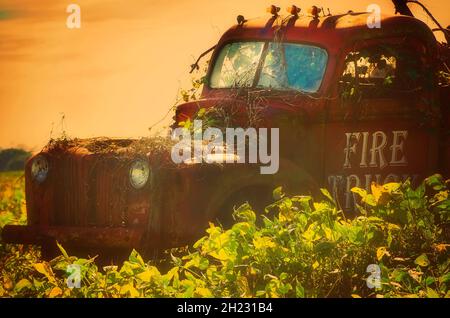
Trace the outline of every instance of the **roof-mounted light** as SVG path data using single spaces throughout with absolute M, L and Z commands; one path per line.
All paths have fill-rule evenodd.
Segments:
M 271 5 L 271 6 L 267 8 L 267 12 L 271 14 L 275 17 L 279 16 L 278 15 L 279 10 L 280 12 L 280 7 L 274 6 L 276 5 Z
M 237 18 L 237 22 L 239 26 L 241 26 L 247 22 L 247 21 L 243 15 L 238 15 Z
M 323 9 L 316 7 L 318 6 L 312 6 L 308 11 L 309 14 L 315 18 L 313 19 L 318 19 L 319 17 L 319 15 L 322 10 Z
M 287 12 L 291 15 L 296 16 L 298 16 L 301 10 L 302 9 L 294 5 L 293 5 L 287 8 Z

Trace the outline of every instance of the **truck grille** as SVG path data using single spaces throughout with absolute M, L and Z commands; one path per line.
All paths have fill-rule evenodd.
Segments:
M 105 226 L 122 226 L 126 220 L 126 211 L 127 173 L 126 164 L 115 158 L 96 155 L 69 155 L 54 161 L 52 174 L 53 194 L 53 208 L 50 213 L 49 218 L 50 225 L 73 226 L 84 226 L 88 225 Z

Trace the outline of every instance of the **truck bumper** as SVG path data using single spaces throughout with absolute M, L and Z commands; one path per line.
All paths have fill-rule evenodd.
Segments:
M 114 227 L 110 228 L 102 227 L 65 227 L 61 226 L 57 227 L 27 226 L 12 225 L 6 225 L 1 232 L 3 242 L 8 243 L 30 244 L 43 245 L 56 240 L 64 246 L 64 244 L 81 247 L 108 248 L 131 248 L 138 247 L 141 242 L 144 233 L 143 229 L 135 229 Z

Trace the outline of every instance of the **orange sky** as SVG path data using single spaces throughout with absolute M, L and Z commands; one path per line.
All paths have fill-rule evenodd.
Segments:
M 113 136 L 118 137 L 136 137 L 149 135 L 148 127 L 161 119 L 176 99 L 178 89 L 186 84 L 190 77 L 188 71 L 196 56 L 216 43 L 222 33 L 234 23 L 237 15 L 242 14 L 249 18 L 267 15 L 264 8 L 273 3 L 282 7 L 283 12 L 294 1 L 237 0 L 116 0 L 0 0 L 0 147 L 24 146 L 35 151 L 39 150 L 49 138 L 53 123 L 53 137 L 61 132 L 61 114 L 65 114 L 65 129 L 71 137 Z M 377 3 L 382 7 L 382 13 L 393 14 L 393 6 L 390 0 L 331 0 L 303 1 L 297 2 L 304 11 L 313 4 L 330 8 L 333 13 L 342 13 L 350 9 L 364 12 L 368 4 Z M 445 27 L 450 24 L 450 5 L 447 0 L 422 0 Z M 81 6 L 81 29 L 66 29 L 66 8 L 71 2 Z M 171 113 L 160 126 L 170 123 Z M 426 18 L 418 9 L 418 17 Z

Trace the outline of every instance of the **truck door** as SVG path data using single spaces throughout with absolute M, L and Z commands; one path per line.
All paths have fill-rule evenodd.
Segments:
M 325 182 L 333 193 L 341 208 L 347 211 L 353 210 L 355 197 L 351 190 L 354 186 L 369 189 L 372 182 L 380 184 L 403 181 L 409 178 L 413 184 L 417 184 L 423 178 L 438 171 L 438 133 L 439 109 L 436 105 L 435 92 L 433 88 L 433 72 L 427 59 L 428 53 L 424 45 L 412 39 L 395 39 L 360 43 L 343 55 L 340 70 L 340 77 L 335 90 L 338 97 L 328 104 L 327 124 L 325 138 L 326 149 L 325 164 Z

